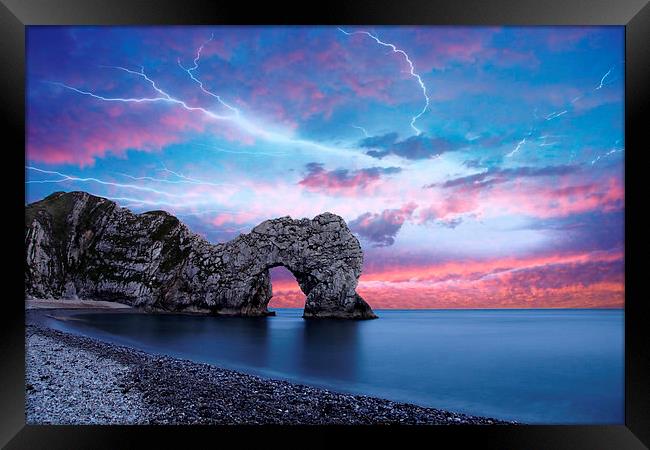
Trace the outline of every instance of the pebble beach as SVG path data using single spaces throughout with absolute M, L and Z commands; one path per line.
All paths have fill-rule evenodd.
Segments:
M 28 323 L 26 330 L 26 423 L 31 424 L 204 424 L 233 425 L 256 424 L 298 425 L 423 424 L 480 424 L 485 425 L 514 423 L 483 417 L 478 417 L 366 396 L 346 394 L 280 380 L 267 379 L 206 364 L 146 353 L 138 350 L 48 328 L 41 325 Z

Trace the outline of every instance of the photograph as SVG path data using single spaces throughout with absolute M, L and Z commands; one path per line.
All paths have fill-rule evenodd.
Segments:
M 530 425 L 626 425 L 625 285 L 626 29 L 621 25 L 342 25 L 26 25 L 25 30 L 25 143 L 24 168 L 25 424 L 30 425 L 468 425 L 515 427 Z

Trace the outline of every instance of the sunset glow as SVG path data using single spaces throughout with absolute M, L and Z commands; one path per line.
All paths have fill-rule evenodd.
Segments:
M 189 228 L 214 242 L 229 240 L 267 219 L 284 216 L 313 217 L 325 210 L 342 216 L 363 245 L 365 266 L 357 290 L 373 308 L 622 308 L 624 304 L 624 29 L 619 27 L 326 27 L 29 27 L 27 33 L 27 109 L 26 200 L 31 203 L 55 191 L 81 190 L 106 197 L 138 213 L 159 208 L 178 216 Z M 302 307 L 305 299 L 291 273 L 273 268 L 273 307 Z

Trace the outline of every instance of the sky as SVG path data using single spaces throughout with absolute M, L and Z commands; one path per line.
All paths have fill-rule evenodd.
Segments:
M 216 243 L 230 240 L 267 219 L 285 216 L 311 218 L 327 210 L 344 218 L 364 249 L 364 266 L 357 290 L 373 308 L 617 308 L 624 305 L 624 27 L 482 27 L 344 26 L 306 27 L 186 27 L 27 27 L 26 202 L 34 202 L 53 192 L 81 190 L 106 197 L 136 212 L 163 209 L 179 217 L 191 230 Z M 274 307 L 303 307 L 304 298 L 291 274 L 284 268 L 272 269 Z

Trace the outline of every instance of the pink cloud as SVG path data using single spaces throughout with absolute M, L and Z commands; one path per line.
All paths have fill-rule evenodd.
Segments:
M 296 63 L 303 62 L 306 58 L 306 54 L 304 50 L 299 49 L 286 53 L 282 52 L 271 56 L 262 63 L 262 70 L 269 72 L 277 70 L 286 70 L 288 66 L 296 65 Z
M 92 165 L 97 159 L 109 156 L 124 156 L 128 150 L 151 152 L 158 151 L 169 145 L 182 142 L 191 136 L 208 132 L 230 141 L 251 145 L 255 142 L 255 137 L 227 121 L 216 121 L 199 112 L 189 111 L 175 105 L 155 104 L 131 104 L 108 103 L 75 94 L 74 96 L 61 97 L 58 107 L 36 113 L 28 110 L 26 154 L 30 160 L 50 164 L 73 164 L 82 167 Z
M 430 193 L 423 200 L 429 200 L 429 205 L 417 210 L 416 219 L 418 223 L 453 218 L 459 215 L 471 213 L 480 216 L 486 215 L 495 216 L 513 214 L 521 214 L 541 218 L 560 217 L 592 211 L 612 212 L 622 210 L 624 201 L 624 187 L 620 178 L 613 177 L 600 181 L 588 181 L 578 185 L 572 184 L 569 177 L 561 177 L 553 184 L 542 182 L 528 182 L 517 180 L 506 183 L 485 186 L 481 184 L 473 185 L 463 185 L 450 189 L 430 189 Z
M 378 78 L 374 77 L 362 78 L 356 74 L 350 73 L 343 75 L 342 79 L 346 84 L 346 85 L 356 96 L 363 98 L 370 98 L 384 102 L 393 105 L 397 103 L 397 97 L 389 90 L 393 87 L 394 81 L 387 78 Z
M 307 166 L 307 174 L 298 184 L 313 192 L 325 192 L 331 195 L 355 195 L 362 192 L 366 194 L 370 193 L 375 186 L 380 183 L 383 177 L 400 172 L 401 169 L 394 167 L 383 168 L 379 167 L 373 167 L 356 170 L 341 169 L 331 170 L 326 170 L 321 163 L 309 163 Z
M 398 266 L 377 271 L 363 271 L 357 291 L 375 308 L 579 308 L 619 308 L 624 306 L 624 287 L 623 252 L 593 252 L 588 253 L 553 254 L 518 258 L 502 258 L 482 260 L 464 260 L 418 266 Z M 273 280 L 274 297 L 271 306 L 280 307 L 303 307 L 305 298 L 295 281 L 286 277 Z
M 411 202 L 398 209 L 387 209 L 379 213 L 366 212 L 348 223 L 351 230 L 370 242 L 376 247 L 392 246 L 396 236 L 399 231 L 406 220 L 410 219 L 418 205 L 413 202 Z
M 577 44 L 581 42 L 593 33 L 593 29 L 589 27 L 572 27 L 568 28 L 564 27 L 560 27 L 553 29 L 551 29 L 546 38 L 546 43 L 549 49 L 556 52 L 571 50 L 575 48 Z
M 417 46 L 417 67 L 420 71 L 428 72 L 433 69 L 442 70 L 454 63 L 474 63 L 479 60 L 489 47 L 494 34 L 498 33 L 499 29 L 481 30 L 464 27 L 444 27 L 428 29 L 415 29 L 415 42 Z
M 612 177 L 602 182 L 588 183 L 580 185 L 568 185 L 557 187 L 547 187 L 542 188 L 538 185 L 532 189 L 528 186 L 522 186 L 518 188 L 507 190 L 503 187 L 499 187 L 493 190 L 492 194 L 496 199 L 497 204 L 502 208 L 514 213 L 522 213 L 541 218 L 556 217 L 563 217 L 573 214 L 594 211 L 612 212 L 623 209 L 624 189 L 621 178 Z
M 483 53 L 482 57 L 490 60 L 495 65 L 501 67 L 506 67 L 521 66 L 533 69 L 539 67 L 540 63 L 539 59 L 536 56 L 533 51 L 521 51 L 508 48 L 503 48 L 501 49 L 491 49 Z
M 189 112 L 171 111 L 159 112 L 145 106 L 122 108 L 113 106 L 107 111 L 70 105 L 56 114 L 50 121 L 38 123 L 28 120 L 27 135 L 27 155 L 30 160 L 52 164 L 75 164 L 82 167 L 94 164 L 95 159 L 109 155 L 123 156 L 128 149 L 135 149 L 148 152 L 160 150 L 166 146 L 181 141 L 184 133 L 202 131 L 206 124 L 194 116 L 190 121 Z
M 250 223 L 252 221 L 256 221 L 258 215 L 254 213 L 250 212 L 224 212 L 218 214 L 209 220 L 213 226 L 220 227 L 226 224 L 234 224 L 238 225 Z

